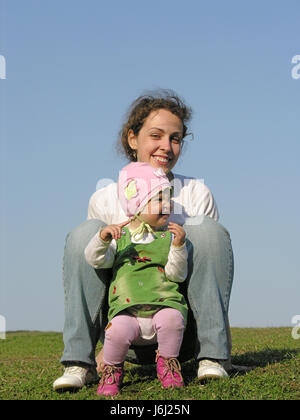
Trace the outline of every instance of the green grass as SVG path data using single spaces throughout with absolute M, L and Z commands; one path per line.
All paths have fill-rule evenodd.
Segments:
M 226 379 L 210 381 L 204 385 L 200 385 L 196 377 L 197 368 L 196 363 L 192 360 L 182 365 L 183 376 L 185 380 L 186 386 L 183 390 L 163 390 L 157 380 L 154 366 L 139 366 L 125 363 L 126 372 L 122 393 L 114 400 L 212 400 L 216 399 L 237 400 L 300 400 L 300 340 L 293 339 L 291 335 L 291 328 L 242 329 L 233 327 L 232 331 L 233 343 L 233 363 L 250 366 L 255 368 L 246 374 L 233 373 L 230 378 Z M 0 400 L 89 400 L 102 399 L 96 395 L 97 385 L 85 388 L 76 392 L 57 393 L 52 390 L 52 382 L 63 373 L 63 369 L 59 362 L 63 349 L 62 333 L 24 332 L 12 332 L 7 334 L 6 340 L 0 340 Z

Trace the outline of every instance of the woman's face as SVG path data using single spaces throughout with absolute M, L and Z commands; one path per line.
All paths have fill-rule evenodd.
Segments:
M 137 152 L 137 161 L 141 162 L 145 162 L 156 168 L 162 168 L 166 174 L 170 172 L 175 165 L 179 157 L 181 149 L 181 145 L 183 134 L 183 125 L 180 119 L 169 111 L 164 109 L 161 109 L 151 112 L 145 121 L 137 136 L 130 129 L 128 135 L 128 142 L 131 148 Z

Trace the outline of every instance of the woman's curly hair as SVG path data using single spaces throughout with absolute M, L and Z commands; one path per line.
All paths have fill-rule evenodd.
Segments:
M 152 111 L 162 109 L 166 109 L 178 117 L 182 121 L 183 127 L 183 139 L 187 134 L 188 129 L 187 124 L 190 120 L 192 116 L 192 111 L 174 91 L 161 89 L 159 90 L 151 91 L 138 97 L 131 105 L 126 115 L 126 121 L 120 130 L 118 144 L 118 150 L 123 154 L 131 161 L 136 161 L 137 159 L 135 151 L 131 149 L 128 143 L 128 134 L 130 129 L 137 136 L 145 121 Z

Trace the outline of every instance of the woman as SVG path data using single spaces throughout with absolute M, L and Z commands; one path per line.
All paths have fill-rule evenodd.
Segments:
M 208 188 L 199 180 L 174 174 L 172 170 L 180 157 L 183 141 L 187 134 L 187 125 L 191 117 L 191 110 L 172 92 L 165 91 L 149 95 L 141 96 L 132 104 L 120 134 L 120 145 L 129 161 L 147 162 L 154 167 L 163 169 L 174 188 L 174 204 L 170 220 L 183 226 L 186 232 L 189 257 L 189 275 L 181 290 L 188 300 L 190 316 L 179 358 L 182 362 L 194 356 L 199 362 L 198 376 L 200 380 L 210 377 L 224 377 L 228 376 L 224 366 L 225 362 L 230 360 L 230 336 L 228 322 L 228 309 L 233 277 L 233 256 L 230 237 L 226 229 L 218 223 L 218 211 L 212 195 Z M 65 293 L 65 315 L 64 338 L 65 349 L 61 362 L 66 367 L 64 375 L 54 382 L 54 389 L 81 387 L 97 381 L 95 354 L 95 348 L 99 338 L 103 343 L 107 317 L 107 290 L 111 274 L 109 270 L 96 270 L 87 264 L 84 257 L 84 249 L 99 229 L 105 225 L 122 223 L 127 219 L 117 198 L 116 184 L 114 183 L 95 192 L 91 198 L 88 213 L 88 220 L 73 231 L 67 236 L 64 259 L 63 273 Z M 127 360 L 139 363 L 153 363 L 155 359 L 155 349 L 151 345 L 148 349 L 136 347 L 129 350 Z

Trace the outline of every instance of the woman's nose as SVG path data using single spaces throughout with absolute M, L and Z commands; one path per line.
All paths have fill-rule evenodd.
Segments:
M 161 149 L 167 152 L 170 152 L 172 150 L 171 141 L 169 137 L 167 136 L 163 136 L 161 139 L 160 145 Z

